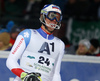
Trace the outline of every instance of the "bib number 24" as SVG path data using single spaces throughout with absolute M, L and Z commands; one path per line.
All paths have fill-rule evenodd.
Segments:
M 42 56 L 40 56 L 39 59 L 38 63 L 45 64 L 48 66 L 50 65 L 50 63 L 49 58 L 46 58 Z

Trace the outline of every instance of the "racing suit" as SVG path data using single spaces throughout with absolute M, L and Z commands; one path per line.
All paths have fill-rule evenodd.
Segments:
M 20 32 L 20 33 L 17 37 L 17 38 L 15 42 L 7 59 L 6 64 L 9 69 L 16 75 L 17 75 L 17 76 L 14 81 L 21 81 L 20 76 L 22 72 L 26 72 L 30 73 L 33 72 L 37 72 L 41 74 L 41 77 L 42 81 L 61 81 L 60 70 L 61 62 L 64 52 L 64 46 L 65 46 L 63 42 L 58 38 L 54 36 L 53 35 L 53 34 L 50 35 L 46 33 L 41 29 L 43 28 L 38 28 L 40 29 L 25 29 L 24 31 Z M 20 61 L 20 63 L 18 63 L 18 58 Z

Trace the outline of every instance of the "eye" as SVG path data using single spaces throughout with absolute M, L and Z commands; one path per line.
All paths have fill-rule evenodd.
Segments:
M 51 17 L 55 17 L 55 15 L 53 14 L 51 14 Z

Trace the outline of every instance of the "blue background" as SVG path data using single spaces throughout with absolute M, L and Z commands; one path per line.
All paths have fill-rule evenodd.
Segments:
M 79 80 L 80 81 L 93 81 L 97 80 L 100 81 L 100 64 L 98 63 L 85 63 L 81 62 L 83 63 L 79 62 L 62 62 L 61 71 L 61 75 L 62 81 L 69 81 L 75 78 Z M 5 58 L 0 58 L 0 81 L 9 81 L 9 77 L 15 77 L 15 76 L 6 66 L 6 58 L 4 59 Z
M 73 79 L 74 78 L 78 79 L 80 81 L 93 81 L 97 80 L 100 81 L 100 64 L 96 63 L 85 63 L 81 62 L 83 63 L 79 62 L 62 62 L 61 73 L 62 81 L 69 81 Z

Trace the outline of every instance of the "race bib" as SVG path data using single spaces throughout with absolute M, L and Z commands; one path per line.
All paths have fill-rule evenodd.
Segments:
M 21 66 L 26 69 L 29 70 L 34 71 L 32 72 L 37 72 L 42 73 L 46 75 L 50 75 L 53 69 L 54 65 L 55 59 L 51 58 L 50 55 L 43 54 L 39 53 L 35 54 L 37 53 L 31 53 L 27 52 L 29 53 L 25 53 L 22 58 L 21 61 Z

